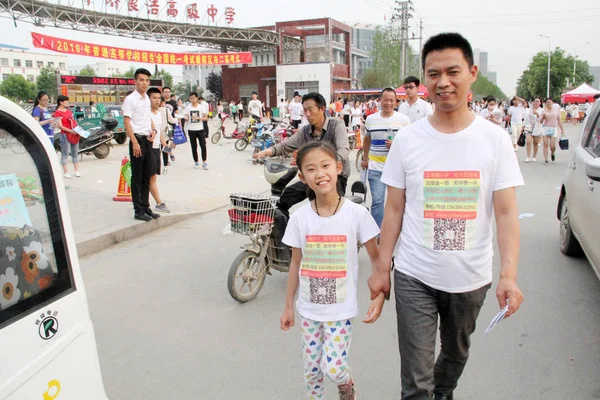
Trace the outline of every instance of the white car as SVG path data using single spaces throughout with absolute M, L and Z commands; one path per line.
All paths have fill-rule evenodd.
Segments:
M 585 254 L 596 274 L 600 279 L 600 153 L 600 102 L 596 102 L 589 110 L 583 127 L 580 139 L 575 145 L 573 157 L 569 164 L 562 186 L 558 204 L 557 215 L 560 221 L 560 248 L 563 253 L 570 256 Z

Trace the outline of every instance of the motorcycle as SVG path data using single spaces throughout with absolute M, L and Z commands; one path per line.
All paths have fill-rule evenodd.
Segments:
M 261 159 L 259 162 L 264 165 L 264 176 L 271 186 L 270 196 L 262 194 L 234 193 L 230 195 L 231 206 L 228 212 L 230 222 L 231 232 L 249 236 L 251 242 L 241 247 L 243 251 L 235 258 L 230 267 L 227 280 L 228 291 L 233 299 L 241 303 L 248 302 L 256 297 L 264 284 L 267 275 L 271 275 L 271 270 L 283 272 L 289 272 L 291 257 L 291 249 L 287 246 L 280 242 L 287 225 L 287 218 L 278 208 L 279 200 L 284 189 L 297 175 L 298 167 L 289 167 Z M 366 204 L 367 189 L 365 184 L 361 181 L 357 181 L 352 184 L 351 195 L 345 198 L 358 204 Z
M 98 159 L 105 159 L 109 154 L 112 146 L 111 141 L 114 138 L 113 131 L 118 125 L 118 121 L 113 118 L 103 118 L 101 121 L 101 127 L 97 128 L 93 128 L 89 130 L 90 134 L 88 138 L 80 137 L 78 154 L 94 155 Z M 61 152 L 60 141 L 60 137 L 61 133 L 55 133 L 54 142 L 54 147 L 57 152 Z
M 233 132 L 229 135 L 226 134 L 224 124 L 224 119 L 218 127 L 216 132 L 211 136 L 211 141 L 213 144 L 217 144 L 221 138 L 230 139 L 236 139 L 243 138 L 249 126 L 248 124 L 243 124 L 240 122 L 235 122 L 235 128 Z M 231 117 L 228 115 L 226 115 L 226 118 Z
M 250 143 L 251 146 L 253 140 L 261 136 L 263 132 L 267 132 L 269 125 L 265 123 L 255 123 L 254 124 L 255 120 L 251 119 L 250 121 L 251 125 L 249 127 L 246 131 L 244 136 L 240 138 L 235 142 L 234 147 L 239 151 L 244 151 Z

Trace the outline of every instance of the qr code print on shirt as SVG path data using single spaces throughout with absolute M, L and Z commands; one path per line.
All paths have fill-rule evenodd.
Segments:
M 465 240 L 466 220 L 450 219 L 434 219 L 434 245 L 432 249 L 442 251 L 465 251 Z
M 336 304 L 336 279 L 328 278 L 309 278 L 310 302 L 314 304 Z

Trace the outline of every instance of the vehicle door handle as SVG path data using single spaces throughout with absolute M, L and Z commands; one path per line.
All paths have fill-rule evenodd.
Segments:
M 589 180 L 588 183 L 588 189 L 591 191 L 595 190 L 594 189 L 594 182 L 593 180 Z
M 570 166 L 574 171 L 576 168 L 576 162 L 572 162 Z

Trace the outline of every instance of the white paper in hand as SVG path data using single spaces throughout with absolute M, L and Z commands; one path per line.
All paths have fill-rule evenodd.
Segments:
M 495 328 L 495 327 L 505 316 L 509 309 L 508 300 L 506 305 L 491 321 L 489 325 L 484 334 L 488 333 Z

